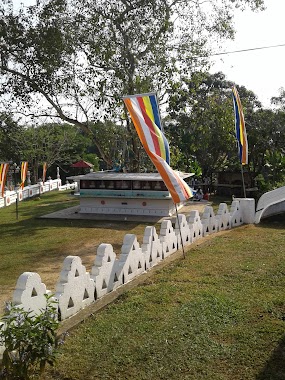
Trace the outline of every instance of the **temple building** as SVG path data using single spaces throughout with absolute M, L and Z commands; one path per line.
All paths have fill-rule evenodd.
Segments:
M 141 215 L 164 216 L 172 216 L 175 212 L 175 207 L 170 194 L 159 173 L 133 173 L 111 172 L 92 172 L 85 175 L 69 178 L 79 182 L 80 213 L 111 214 Z M 194 174 L 185 173 L 180 173 L 181 178 L 184 180 Z M 178 208 L 183 206 L 181 203 Z

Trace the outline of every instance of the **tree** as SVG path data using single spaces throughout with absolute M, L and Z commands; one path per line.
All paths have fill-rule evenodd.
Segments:
M 5 112 L 0 113 L 0 161 L 9 161 L 13 157 L 18 162 L 20 158 L 20 152 L 22 148 L 23 143 L 20 137 L 23 131 L 23 127 L 22 127 L 14 121 L 11 115 Z
M 111 164 L 107 167 L 102 163 L 101 167 L 105 169 L 112 168 L 120 163 L 122 165 L 126 165 L 125 161 L 128 155 L 126 151 L 128 147 L 127 143 L 128 139 L 126 128 L 121 125 L 116 124 L 110 120 L 106 120 L 104 123 L 100 121 L 90 126 L 94 137 L 99 142 L 101 149 L 106 157 L 109 157 L 109 161 Z M 94 152 L 99 156 L 99 152 L 95 145 Z
M 192 162 L 198 162 L 204 176 L 208 176 L 228 163 L 228 157 L 235 147 L 234 132 L 232 122 L 233 113 L 232 108 L 231 94 L 230 94 L 232 83 L 227 81 L 222 73 L 218 73 L 213 75 L 204 73 L 196 73 L 191 79 L 185 78 L 181 87 L 176 96 L 170 97 L 170 113 L 171 119 L 168 129 L 170 129 L 169 133 L 172 137 L 172 145 L 176 144 L 184 156 L 184 161 L 188 167 L 183 168 L 188 171 L 192 171 Z
M 29 127 L 24 130 L 21 135 L 22 149 L 20 152 L 21 160 L 28 161 L 29 169 L 34 180 L 34 182 L 38 182 L 38 176 L 41 175 L 41 167 L 45 161 L 50 169 L 54 164 L 63 168 L 63 170 L 68 171 L 71 164 L 82 158 L 84 153 L 90 144 L 90 140 L 86 139 L 74 126 L 55 124 L 45 124 L 37 127 Z
M 170 97 L 170 107 L 169 111 L 171 118 L 168 123 L 167 131 L 172 138 L 171 144 L 176 146 L 183 155 L 181 159 L 180 167 L 184 164 L 184 170 L 191 171 L 198 164 L 202 171 L 202 176 L 211 176 L 214 172 L 226 169 L 239 168 L 235 134 L 232 95 L 232 90 L 233 82 L 226 80 L 224 74 L 220 73 L 213 74 L 205 73 L 196 73 L 191 79 L 185 78 L 175 96 Z M 243 87 L 237 86 L 246 116 L 261 106 L 254 94 Z
M 271 104 L 275 105 L 276 106 L 280 109 L 284 111 L 285 109 L 285 90 L 284 88 L 280 88 L 279 93 L 279 95 L 271 98 Z
M 26 115 L 55 117 L 80 127 L 86 134 L 92 135 L 91 125 L 105 117 L 117 120 L 125 119 L 134 159 L 138 166 L 139 160 L 138 142 L 128 119 L 124 113 L 121 99 L 122 95 L 154 90 L 163 97 L 170 81 L 179 81 L 181 73 L 188 75 L 207 62 L 206 58 L 197 60 L 196 55 L 204 55 L 209 49 L 208 42 L 214 38 L 233 38 L 232 18 L 234 8 L 248 5 L 255 9 L 262 9 L 263 0 L 226 0 L 222 2 L 214 0 L 206 2 L 179 0 L 97 0 L 38 0 L 36 5 L 14 11 L 12 0 L 7 0 L 0 5 L 0 68 L 2 101 Z M 112 166 L 112 162 L 93 135 L 94 142 L 100 155 L 108 166 Z
M 257 177 L 261 190 L 267 191 L 277 186 L 284 181 L 285 177 L 285 112 L 281 110 L 259 109 L 247 116 L 248 134 L 249 156 L 250 169 Z
M 235 171 L 240 171 L 240 165 L 236 143 L 232 97 L 232 87 L 234 83 L 227 81 L 222 73 L 211 74 L 205 73 L 196 73 L 189 81 L 187 77 L 176 90 L 176 95 L 171 97 L 169 111 L 170 117 L 167 121 L 167 132 L 172 140 L 171 144 L 178 153 L 176 157 L 179 162 L 179 167 L 185 170 L 197 172 L 201 168 L 202 176 L 210 176 L 213 172 L 226 170 Z M 285 113 L 283 109 L 272 110 L 268 109 L 263 109 L 255 94 L 244 87 L 236 85 L 242 103 L 245 119 L 248 141 L 248 165 L 244 168 L 249 174 L 252 183 L 256 180 L 261 191 L 267 191 L 280 185 L 285 179 Z

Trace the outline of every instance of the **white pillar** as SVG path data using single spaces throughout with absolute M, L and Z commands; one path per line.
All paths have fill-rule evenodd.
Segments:
M 61 168 L 57 167 L 57 179 L 60 179 L 60 175 L 59 170 Z
M 20 187 L 17 191 L 17 197 L 18 201 L 22 201 L 23 199 L 23 192 L 21 188 Z
M 31 175 L 30 171 L 27 171 L 27 185 L 30 186 L 31 185 L 31 181 L 30 177 Z
M 237 199 L 240 203 L 241 210 L 243 221 L 246 224 L 253 224 L 255 221 L 255 199 L 253 198 L 235 198 L 236 201 Z
M 41 195 L 44 191 L 44 185 L 43 181 L 40 181 L 39 184 L 39 192 Z

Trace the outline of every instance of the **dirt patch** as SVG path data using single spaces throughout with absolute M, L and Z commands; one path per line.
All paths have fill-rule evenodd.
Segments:
M 39 263 L 38 267 L 37 272 L 40 275 L 42 282 L 47 286 L 45 287 L 53 293 L 55 293 L 56 289 L 56 283 L 58 282 L 60 273 L 62 268 L 63 261 L 67 255 L 65 254 L 58 254 L 58 260 L 52 262 L 52 264 L 48 264 L 46 259 L 44 264 Z M 85 244 L 79 249 L 71 249 L 68 255 L 78 256 L 82 259 L 82 264 L 86 267 L 86 271 L 90 272 L 95 259 L 97 247 L 101 242 L 98 242 L 98 244 L 94 246 L 94 243 L 90 244 Z M 16 285 L 17 279 L 15 279 L 15 286 L 4 286 L 1 288 L 0 301 L 1 310 L 0 311 L 0 315 L 3 314 L 4 307 L 6 302 L 13 300 L 13 295 Z

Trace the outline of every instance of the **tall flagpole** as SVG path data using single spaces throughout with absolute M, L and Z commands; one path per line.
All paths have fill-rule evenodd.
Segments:
M 244 198 L 246 198 L 246 193 L 245 184 L 244 177 L 243 166 L 241 163 L 241 172 L 242 178 L 243 188 Z
M 233 102 L 234 108 L 235 119 L 236 137 L 238 146 L 240 163 L 241 163 L 241 172 L 243 187 L 244 198 L 246 198 L 246 194 L 245 183 L 244 178 L 243 165 L 248 164 L 248 149 L 247 136 L 246 132 L 244 116 L 242 107 L 238 92 L 235 86 L 232 89 Z
M 175 202 L 176 215 L 178 224 L 178 226 L 180 234 L 182 248 L 183 256 L 184 260 L 186 258 L 185 253 L 183 241 L 181 229 L 179 220 L 177 206 Z

